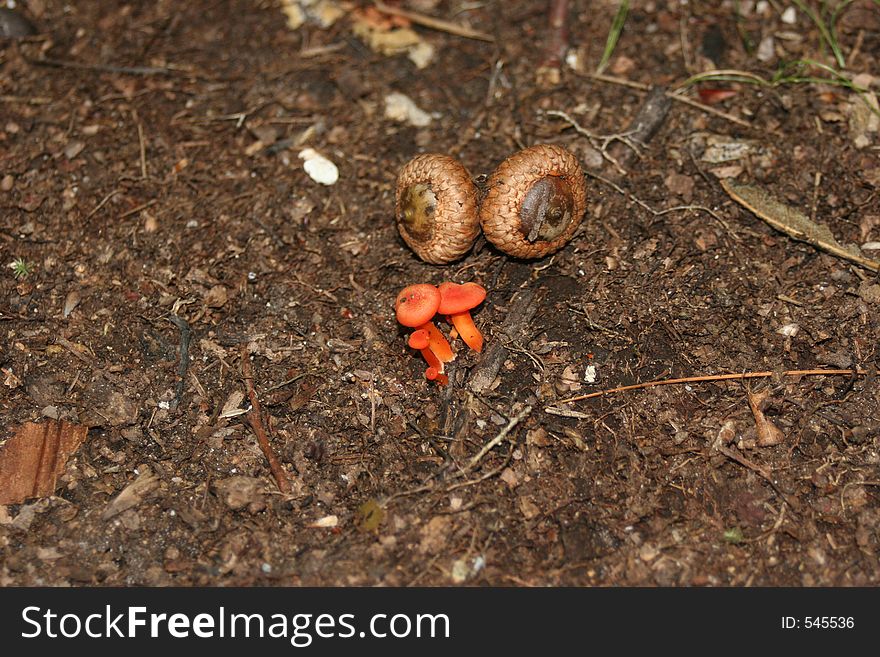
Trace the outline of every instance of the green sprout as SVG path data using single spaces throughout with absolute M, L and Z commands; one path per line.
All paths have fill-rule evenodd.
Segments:
M 604 70 L 609 62 L 622 32 L 626 21 L 629 5 L 629 0 L 623 0 L 619 5 L 608 34 L 604 51 L 596 70 L 596 74 L 601 74 Z
M 7 266 L 13 270 L 13 276 L 17 279 L 24 279 L 33 272 L 34 263 L 26 261 L 24 258 L 19 257 Z

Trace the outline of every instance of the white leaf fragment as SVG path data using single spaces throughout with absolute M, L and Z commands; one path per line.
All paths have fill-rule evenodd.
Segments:
M 792 337 L 796 336 L 799 331 L 799 325 L 794 323 L 790 323 L 783 326 L 776 331 L 779 334 L 788 337 Z
M 385 98 L 385 118 L 398 122 L 407 123 L 416 127 L 424 127 L 430 124 L 432 119 L 430 115 L 418 107 L 413 100 L 404 94 L 397 92 L 389 93 Z
M 306 148 L 299 153 L 298 157 L 304 161 L 303 166 L 307 174 L 315 181 L 324 185 L 332 185 L 337 182 L 339 175 L 338 169 L 334 163 L 320 154 L 312 148 Z
M 338 526 L 338 517 L 335 515 L 328 515 L 316 520 L 312 523 L 305 525 L 309 528 L 330 528 Z

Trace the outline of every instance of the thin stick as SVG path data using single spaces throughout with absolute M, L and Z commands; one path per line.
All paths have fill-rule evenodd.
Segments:
M 136 207 L 124 213 L 117 218 L 120 220 L 126 218 L 143 210 L 154 205 L 157 201 L 157 199 L 153 199 Z
M 407 10 L 389 6 L 380 0 L 376 0 L 374 4 L 377 10 L 381 12 L 402 17 L 407 19 L 414 23 L 433 29 L 458 36 L 489 42 L 494 42 L 494 37 L 486 33 L 482 32 L 454 23 Z
M 663 385 L 730 380 L 741 380 L 772 377 L 775 373 L 770 371 L 731 374 L 710 375 L 671 379 L 664 379 L 625 386 L 577 396 L 557 401 L 556 404 L 562 404 L 601 396 L 614 393 Z M 785 371 L 780 374 L 787 377 L 804 376 L 836 376 L 853 375 L 862 376 L 866 375 L 866 371 L 857 369 L 815 369 L 811 370 L 797 370 Z
M 184 391 L 186 376 L 190 362 L 189 350 L 192 334 L 188 323 L 183 319 L 173 314 L 168 318 L 180 331 L 181 335 L 180 340 L 180 361 L 178 371 L 179 380 L 176 387 L 176 391 L 173 403 L 173 409 L 178 407 Z
M 85 218 L 85 221 L 89 219 L 94 215 L 111 199 L 122 191 L 121 189 L 116 189 L 111 192 L 103 199 L 99 203 Z
M 667 91 L 666 96 L 673 100 L 706 112 L 745 127 L 752 127 L 750 123 L 733 115 L 715 109 L 693 100 L 675 91 Z M 648 85 L 618 77 L 595 73 L 585 76 L 593 79 L 608 83 L 627 87 L 643 91 L 648 91 L 652 88 Z
M 146 67 L 140 66 L 132 67 L 105 65 L 92 65 L 69 61 L 41 58 L 43 59 L 25 59 L 32 65 L 71 69 L 109 73 L 136 75 L 169 75 L 173 73 L 172 68 L 150 67 Z
M 667 92 L 667 96 L 673 100 L 706 112 L 748 128 L 752 127 L 750 123 L 740 118 L 725 112 L 720 111 L 686 97 L 673 92 Z
M 559 69 L 568 47 L 568 0 L 550 0 L 549 11 L 549 24 L 542 67 Z
M 258 398 L 254 389 L 253 376 L 247 345 L 243 344 L 241 351 L 241 371 L 246 384 L 248 397 L 251 404 L 251 408 L 247 415 L 249 423 L 268 462 L 271 471 L 280 491 L 284 494 L 289 494 L 291 490 L 290 485 L 285 472 L 273 451 L 269 442 L 262 420 L 262 413 Z
M 502 442 L 513 429 L 525 418 L 533 411 L 532 406 L 528 405 L 518 415 L 511 419 L 505 427 L 501 430 L 497 436 L 483 446 L 483 447 L 471 460 L 464 471 L 471 471 L 476 465 L 489 451 Z
M 143 128 L 142 122 L 138 121 L 137 125 L 139 142 L 140 156 L 142 179 L 148 179 L 147 169 L 145 143 Z

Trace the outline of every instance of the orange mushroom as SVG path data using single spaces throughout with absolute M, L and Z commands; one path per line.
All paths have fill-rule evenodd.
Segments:
M 448 378 L 444 373 L 444 365 L 429 347 L 430 343 L 429 331 L 425 329 L 418 329 L 411 334 L 408 342 L 409 346 L 420 351 L 425 359 L 429 366 L 425 371 L 425 375 L 428 380 L 436 380 L 439 385 L 446 385 L 448 382 Z
M 437 312 L 447 316 L 464 342 L 474 351 L 481 352 L 483 344 L 483 337 L 474 324 L 469 311 L 481 303 L 486 298 L 486 290 L 480 285 L 473 283 L 458 284 L 450 282 L 444 282 L 438 288 L 441 298 Z
M 440 302 L 440 293 L 437 287 L 429 284 L 414 284 L 405 288 L 398 294 L 395 304 L 396 314 L 398 322 L 405 326 L 417 329 L 410 338 L 410 346 L 420 349 L 430 365 L 435 367 L 424 350 L 428 350 L 437 362 L 439 375 L 443 373 L 443 363 L 452 361 L 455 356 L 448 342 L 431 320 L 437 312 Z M 426 341 L 425 347 L 416 347 L 424 341 Z M 412 344 L 415 337 L 416 345 Z
M 441 299 L 440 291 L 434 285 L 426 284 L 415 284 L 406 287 L 398 294 L 395 303 L 396 316 L 399 323 L 405 326 L 415 328 L 429 322 L 437 312 Z

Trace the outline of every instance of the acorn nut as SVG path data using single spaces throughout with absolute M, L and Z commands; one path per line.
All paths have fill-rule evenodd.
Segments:
M 445 264 L 460 258 L 470 249 L 480 230 L 478 211 L 478 192 L 466 168 L 452 157 L 438 154 L 425 154 L 416 157 L 406 164 L 399 173 L 396 194 L 396 221 L 400 234 L 409 247 L 424 261 L 434 264 Z
M 583 218 L 586 207 L 586 188 L 583 172 L 577 159 L 571 152 L 557 145 L 541 144 L 519 151 L 500 164 L 487 181 L 487 193 L 482 203 L 479 216 L 485 237 L 500 250 L 512 256 L 528 259 L 542 257 L 558 250 L 572 238 Z

